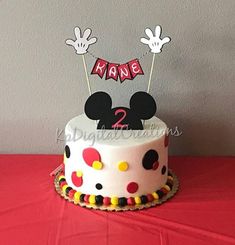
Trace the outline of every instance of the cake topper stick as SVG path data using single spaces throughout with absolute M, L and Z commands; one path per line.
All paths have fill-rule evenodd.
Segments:
M 84 69 L 85 71 L 86 79 L 88 87 L 89 95 L 93 94 L 92 93 L 89 79 L 87 69 L 85 58 L 84 54 L 83 53 L 82 57 Z
M 87 53 L 89 46 L 95 43 L 96 43 L 97 39 L 98 38 L 94 37 L 88 40 L 88 39 L 91 34 L 91 29 L 87 28 L 84 32 L 83 36 L 81 35 L 81 31 L 79 27 L 75 27 L 74 32 L 75 32 L 76 40 L 67 39 L 66 42 L 67 45 L 73 46 L 76 51 L 76 52 L 78 55 L 82 55 L 83 63 L 86 76 L 86 77 L 88 88 L 90 94 L 91 96 L 91 88 L 89 79 L 87 71 L 87 68 L 84 55 L 85 54 Z
M 150 91 L 150 89 L 152 77 L 153 70 L 155 59 L 155 52 L 153 55 L 151 67 L 150 72 L 148 84 L 147 91 L 148 94 Z
M 153 57 L 150 72 L 147 91 L 149 94 L 151 83 L 153 70 L 155 58 L 155 56 L 157 53 L 161 53 L 163 45 L 169 42 L 170 42 L 171 39 L 168 37 L 166 37 L 162 39 L 160 38 L 161 34 L 161 26 L 159 25 L 155 27 L 155 37 L 151 29 L 147 28 L 145 30 L 146 35 L 150 38 L 149 39 L 143 38 L 141 38 L 141 42 L 148 45 L 150 49 L 153 54 Z

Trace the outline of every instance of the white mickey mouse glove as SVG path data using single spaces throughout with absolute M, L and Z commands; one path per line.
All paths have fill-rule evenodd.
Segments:
M 155 29 L 155 36 L 154 36 L 152 31 L 149 28 L 145 29 L 145 32 L 146 34 L 149 38 L 149 40 L 145 38 L 141 38 L 141 42 L 148 45 L 151 50 L 152 53 L 159 53 L 163 50 L 161 50 L 164 44 L 170 42 L 171 39 L 168 37 L 166 37 L 162 39 L 160 39 L 161 33 L 161 26 L 157 25 Z
M 81 31 L 79 27 L 75 27 L 74 31 L 77 40 L 76 41 L 69 39 L 66 40 L 66 44 L 69 45 L 73 46 L 75 49 L 77 54 L 86 54 L 90 44 L 91 45 L 94 44 L 97 40 L 97 38 L 96 37 L 92 38 L 89 40 L 88 39 L 91 33 L 91 29 L 89 29 L 89 28 L 85 30 L 83 36 L 81 36 Z

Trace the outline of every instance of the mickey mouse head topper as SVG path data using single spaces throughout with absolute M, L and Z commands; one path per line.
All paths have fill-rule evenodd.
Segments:
M 85 113 L 87 117 L 93 120 L 98 120 L 97 129 L 133 129 L 138 130 L 143 128 L 142 120 L 150 119 L 156 112 L 156 104 L 152 96 L 149 94 L 154 64 L 155 55 L 161 53 L 163 46 L 171 40 L 168 36 L 161 39 L 161 26 L 155 26 L 155 34 L 148 27 L 144 30 L 149 39 L 141 38 L 141 42 L 149 46 L 149 50 L 153 55 L 148 84 L 147 92 L 136 92 L 130 99 L 130 108 L 122 107 L 118 107 L 112 108 L 112 99 L 106 92 L 100 92 L 92 93 L 91 86 L 87 70 L 87 67 L 85 59 L 85 55 L 88 54 L 97 59 L 96 63 L 92 70 L 91 74 L 98 74 L 101 79 L 106 72 L 106 79 L 113 79 L 117 81 L 119 76 L 121 82 L 134 79 L 138 75 L 143 75 L 144 73 L 138 60 L 146 55 L 142 55 L 140 58 L 136 58 L 123 64 L 113 63 L 109 62 L 104 59 L 97 58 L 97 57 L 88 51 L 89 47 L 98 41 L 96 37 L 90 38 L 91 32 L 92 32 L 90 28 L 86 29 L 82 35 L 81 28 L 77 27 L 74 29 L 76 40 L 68 39 L 66 40 L 66 44 L 71 46 L 75 49 L 77 54 L 82 56 L 83 63 L 89 92 L 90 96 L 85 103 Z M 149 51 L 145 54 L 151 53 Z
M 151 118 L 155 114 L 156 110 L 156 105 L 155 101 L 151 95 L 145 92 L 137 92 L 131 97 L 130 102 L 130 108 L 122 107 L 118 107 L 112 108 L 112 99 L 107 93 L 103 92 L 96 92 L 89 97 L 85 104 L 85 113 L 87 117 L 93 120 L 99 120 L 97 127 L 97 129 L 115 129 L 130 130 L 128 129 L 137 130 L 143 130 L 143 125 L 141 120 L 146 120 Z

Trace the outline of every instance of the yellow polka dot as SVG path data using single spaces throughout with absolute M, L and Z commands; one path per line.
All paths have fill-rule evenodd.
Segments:
M 118 198 L 116 197 L 112 197 L 111 200 L 111 204 L 116 205 L 118 205 Z
M 65 185 L 62 187 L 62 191 L 65 192 L 65 191 L 68 186 L 69 185 Z
M 124 161 L 122 161 L 118 163 L 118 169 L 121 171 L 126 171 L 128 168 L 128 163 Z
M 80 170 L 76 172 L 77 177 L 82 177 L 83 175 L 82 170 L 81 172 Z
M 75 192 L 74 197 L 74 202 L 77 203 L 79 202 L 79 197 L 80 199 L 81 192 Z
M 95 195 L 90 195 L 89 200 L 90 205 L 91 204 L 95 204 L 96 203 L 95 199 Z
M 158 194 L 155 192 L 153 192 L 152 195 L 154 198 L 154 199 L 158 200 L 159 198 Z
M 62 174 L 60 177 L 59 175 L 59 180 L 66 177 L 64 175 L 63 176 Z
M 164 185 L 164 188 L 168 191 L 170 191 L 171 190 L 169 186 L 168 185 Z
M 135 199 L 135 203 L 137 204 L 141 204 L 141 200 L 139 196 L 137 196 L 133 199 Z
M 94 161 L 92 165 L 93 168 L 97 170 L 99 170 L 103 168 L 103 163 L 99 161 Z

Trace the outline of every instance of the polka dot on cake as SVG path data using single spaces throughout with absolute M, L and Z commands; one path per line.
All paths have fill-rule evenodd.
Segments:
M 89 194 L 85 194 L 84 198 L 84 202 L 89 203 L 90 194 L 89 196 Z
M 135 199 L 133 197 L 129 197 L 127 200 L 127 204 L 130 205 L 135 205 Z
M 95 189 L 101 190 L 103 188 L 102 184 L 98 183 L 97 183 L 95 187 L 97 188 Z
M 130 182 L 127 186 L 127 190 L 129 193 L 133 193 L 137 192 L 137 191 L 139 187 L 137 183 L 135 182 Z
M 166 172 L 166 167 L 165 164 L 162 168 L 161 172 L 163 176 Z
M 111 201 L 110 197 L 104 197 L 103 200 L 103 204 L 107 206 L 108 205 L 109 205 Z
M 98 205 L 102 205 L 103 203 L 103 199 L 104 199 L 102 195 L 97 195 L 95 198 L 97 206 Z
M 159 162 L 157 161 L 155 162 L 154 163 L 152 167 L 153 170 L 156 170 L 159 166 Z
M 82 172 L 80 171 L 74 171 L 73 173 L 72 171 L 71 179 L 73 184 L 77 187 L 78 187 L 82 186 L 83 182 Z
M 71 189 L 73 188 L 68 186 L 65 191 L 66 196 L 68 196 L 70 191 L 73 190 Z
M 90 195 L 89 198 L 89 203 L 91 204 L 95 204 L 96 202 L 95 195 Z
M 156 192 L 158 195 L 160 199 L 164 196 L 164 192 L 160 191 L 162 190 L 157 190 Z
M 61 178 L 58 183 L 59 183 L 59 185 L 63 182 L 67 180 L 65 178 Z
M 154 199 L 153 195 L 151 194 L 147 194 L 147 198 L 149 202 L 152 202 Z
M 100 154 L 99 153 L 95 148 L 89 147 L 90 148 L 85 148 L 83 151 L 82 155 L 85 162 L 88 166 L 93 167 L 93 163 L 96 162 L 100 162 L 101 160 Z
M 103 163 L 99 161 L 95 161 L 92 163 L 92 167 L 97 170 L 101 170 L 103 167 Z
M 141 201 L 142 204 L 146 204 L 148 201 L 148 199 L 146 195 L 143 195 L 140 197 Z
M 122 197 L 118 199 L 118 205 L 122 207 L 126 206 L 127 204 L 127 199 L 124 197 Z
M 81 194 L 79 198 L 79 200 L 80 202 L 84 202 L 85 194 Z
M 67 184 L 62 187 L 62 191 L 65 193 L 67 187 L 69 187 Z
M 80 197 L 82 193 L 80 192 L 75 192 L 74 195 L 74 201 L 77 202 L 80 200 Z
M 68 158 L 70 158 L 71 153 L 70 150 L 69 146 L 67 144 L 65 147 L 65 156 Z
M 128 163 L 124 161 L 120 161 L 118 164 L 118 167 L 119 171 L 127 171 L 128 167 Z
M 72 189 L 72 190 L 69 191 L 68 195 L 70 199 L 73 199 L 74 197 L 74 193 L 75 195 L 76 191 Z
M 152 150 L 147 151 L 144 156 L 142 160 L 142 166 L 147 170 L 152 170 L 150 169 L 156 170 L 158 168 L 159 164 L 158 162 L 159 156 L 156 150 L 150 149 Z
M 118 198 L 116 197 L 112 197 L 111 200 L 111 204 L 114 205 L 118 205 Z
M 137 196 L 133 199 L 135 199 L 135 203 L 137 204 L 141 204 L 141 200 L 139 196 Z

